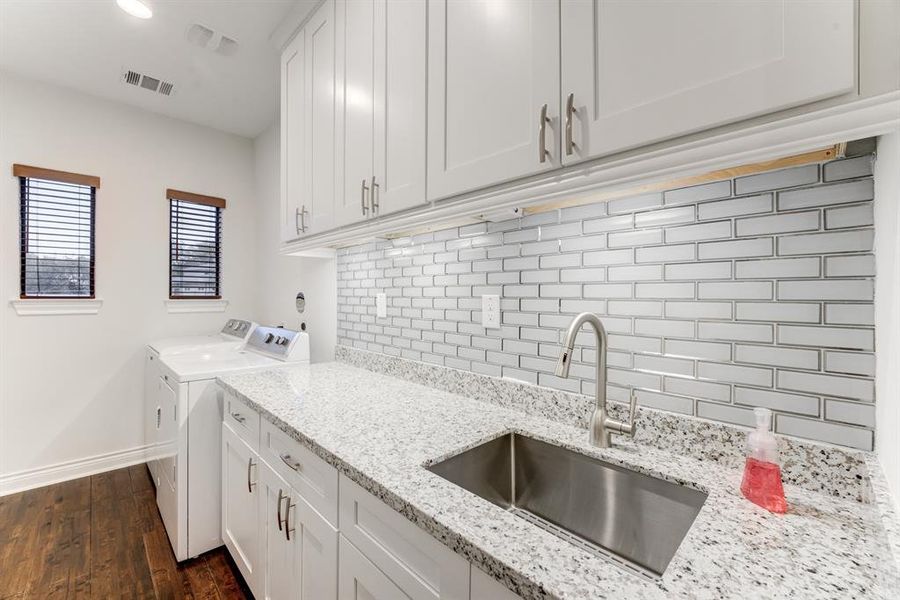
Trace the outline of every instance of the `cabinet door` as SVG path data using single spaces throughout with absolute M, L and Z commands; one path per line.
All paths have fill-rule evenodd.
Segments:
M 292 507 L 285 517 L 286 525 L 290 534 L 292 543 L 296 544 L 296 568 L 298 573 L 302 600 L 334 600 L 338 595 L 338 531 L 333 527 L 306 502 L 296 491 L 292 490 Z
M 709 2 L 691 0 L 562 0 L 561 13 L 562 82 L 561 94 L 564 128 L 570 94 L 572 146 L 563 141 L 563 163 L 575 162 L 854 90 L 854 9 L 852 0 Z
M 493 0 L 430 0 L 428 4 L 428 199 L 437 199 L 551 169 L 559 165 L 559 2 L 554 0 L 524 0 L 513 2 L 500 2 Z M 541 122 L 543 106 L 547 121 Z
M 306 124 L 303 117 L 305 103 L 306 71 L 304 47 L 306 34 L 302 28 L 283 51 L 281 61 L 280 150 L 281 210 L 281 230 L 282 242 L 298 238 L 302 233 L 300 218 L 300 212 L 303 201 L 305 133 Z
M 409 596 L 405 594 L 386 576 L 341 534 L 340 539 L 339 600 L 409 600 Z
M 336 210 L 337 225 L 343 225 L 358 222 L 372 216 L 371 203 L 371 179 L 373 175 L 374 121 L 374 54 L 375 3 L 370 0 L 336 0 L 338 82 L 337 108 L 338 112 L 338 174 Z
M 411 208 L 426 202 L 426 170 L 427 14 L 426 2 L 411 0 L 375 0 L 374 93 L 374 182 L 371 187 L 373 214 L 377 216 Z
M 260 531 L 260 562 L 262 571 L 264 599 L 280 600 L 297 597 L 297 572 L 295 568 L 295 541 L 287 539 L 284 528 L 284 520 L 287 506 L 293 503 L 290 486 L 264 462 L 260 462 L 260 487 L 259 521 Z
M 335 124 L 335 13 L 334 0 L 327 0 L 313 14 L 282 54 L 281 142 L 282 216 L 282 234 L 285 241 L 325 230 L 334 224 L 334 189 L 336 176 L 334 150 Z
M 228 426 L 223 424 L 222 429 L 222 537 L 231 555 L 248 585 L 256 596 L 261 596 L 259 571 L 261 564 L 259 560 L 259 532 L 258 519 L 259 493 L 258 489 L 259 459 L 251 450 Z

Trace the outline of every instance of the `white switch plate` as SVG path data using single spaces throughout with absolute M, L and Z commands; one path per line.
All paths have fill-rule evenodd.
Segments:
M 386 318 L 386 293 L 378 293 L 376 296 L 376 318 Z
M 482 325 L 486 328 L 500 328 L 500 299 L 499 295 L 482 295 Z

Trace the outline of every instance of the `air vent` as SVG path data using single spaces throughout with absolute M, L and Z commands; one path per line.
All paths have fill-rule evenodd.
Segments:
M 131 70 L 124 70 L 122 77 L 122 81 L 127 84 L 142 88 L 151 92 L 155 92 L 167 96 L 171 96 L 174 92 L 174 84 L 149 75 L 144 74 Z

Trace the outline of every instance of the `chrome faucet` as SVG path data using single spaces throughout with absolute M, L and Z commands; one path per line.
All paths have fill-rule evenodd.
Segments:
M 596 404 L 589 423 L 589 441 L 594 447 L 607 448 L 611 446 L 611 433 L 618 433 L 633 437 L 635 429 L 636 398 L 633 389 L 630 398 L 628 424 L 613 419 L 608 415 L 606 401 L 607 367 L 607 333 L 601 321 L 595 314 L 586 312 L 575 317 L 568 330 L 555 372 L 556 376 L 566 378 L 568 377 L 576 336 L 584 324 L 591 324 L 595 330 L 597 338 L 596 397 Z

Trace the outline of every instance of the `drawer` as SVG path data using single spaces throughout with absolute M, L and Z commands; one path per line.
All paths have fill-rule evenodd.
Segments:
M 258 412 L 250 408 L 240 400 L 233 394 L 225 391 L 224 398 L 224 412 L 223 419 L 239 437 L 251 447 L 254 451 L 258 451 L 259 447 L 260 416 Z
M 342 474 L 340 480 L 340 532 L 412 600 L 469 600 L 470 564 L 423 530 L 392 509 Z
M 280 475 L 330 524 L 337 527 L 338 519 L 338 474 L 337 470 L 300 443 L 264 419 L 261 425 L 260 448 L 259 452 L 262 459 Z

